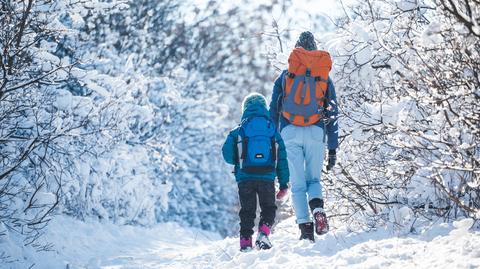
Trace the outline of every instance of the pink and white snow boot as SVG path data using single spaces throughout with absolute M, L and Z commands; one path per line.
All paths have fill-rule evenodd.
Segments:
M 273 246 L 272 245 L 268 237 L 270 234 L 270 229 L 268 225 L 264 224 L 261 224 L 258 229 L 258 233 L 257 238 L 255 244 L 256 245 L 258 249 L 269 249 Z

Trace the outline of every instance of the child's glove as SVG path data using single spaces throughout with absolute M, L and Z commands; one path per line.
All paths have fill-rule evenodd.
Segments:
M 276 195 L 276 199 L 279 200 L 283 200 L 288 194 L 288 189 L 289 191 L 288 185 L 287 187 L 280 189 L 280 190 Z
M 336 150 L 334 149 L 330 149 L 328 153 L 328 159 L 327 168 L 326 166 L 327 171 L 331 171 L 334 166 L 336 162 Z

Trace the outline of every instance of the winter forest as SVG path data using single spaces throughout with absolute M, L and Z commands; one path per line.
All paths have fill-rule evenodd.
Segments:
M 400 248 L 409 248 L 408 242 L 431 231 L 421 244 L 434 244 L 432 252 L 448 260 L 445 244 L 462 250 L 453 259 L 454 268 L 480 268 L 480 78 L 480 0 L 251 0 L 231 1 L 209 0 L 0 0 L 0 268 L 174 268 L 183 262 L 183 268 L 265 268 L 290 267 L 305 268 L 315 254 L 335 268 L 378 268 L 401 267 L 391 261 L 365 263 L 347 251 L 357 246 L 386 249 L 387 240 L 408 240 Z M 227 134 L 240 121 L 242 100 L 250 92 L 260 92 L 270 101 L 274 80 L 288 66 L 287 59 L 300 32 L 309 30 L 315 35 L 317 46 L 331 54 L 333 66 L 330 76 L 335 84 L 339 109 L 339 144 L 337 165 L 330 172 L 323 169 L 322 180 L 326 211 L 332 231 L 311 245 L 298 242 L 290 201 L 278 207 L 273 250 L 243 254 L 238 252 L 238 189 L 230 167 L 222 159 L 221 148 Z M 196 255 L 183 243 L 171 252 L 173 258 L 144 254 L 154 243 L 145 240 L 154 236 L 158 238 L 157 251 L 166 253 L 180 241 L 198 245 Z M 142 261 L 107 257 L 118 255 L 120 246 L 129 240 L 135 241 L 130 249 L 142 255 Z M 418 257 L 405 265 L 422 264 Z M 314 264 L 312 268 L 324 268 L 328 265 Z M 433 234 L 445 236 L 435 241 Z

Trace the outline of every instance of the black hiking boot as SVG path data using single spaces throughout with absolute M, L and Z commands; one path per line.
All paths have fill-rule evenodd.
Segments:
M 301 232 L 300 240 L 309 239 L 312 243 L 315 242 L 314 235 L 314 224 L 311 222 L 307 223 L 298 224 Z

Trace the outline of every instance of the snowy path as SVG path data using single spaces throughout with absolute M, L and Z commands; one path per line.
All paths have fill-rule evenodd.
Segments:
M 289 219 L 278 226 L 276 234 L 272 236 L 273 249 L 266 251 L 256 251 L 248 253 L 239 253 L 237 247 L 237 239 L 228 239 L 217 243 L 217 247 L 225 249 L 227 253 L 216 257 L 211 268 L 403 268 L 480 268 L 480 233 L 473 233 L 465 231 L 466 223 L 459 223 L 460 228 L 452 231 L 452 227 L 444 226 L 438 226 L 420 236 L 396 237 L 389 233 L 379 231 L 372 233 L 350 234 L 340 231 L 334 232 L 318 238 L 315 244 L 304 241 L 298 241 L 293 219 Z
M 271 238 L 274 248 L 266 251 L 238 252 L 238 238 L 228 238 L 223 240 L 217 235 L 196 230 L 186 230 L 174 224 L 163 224 L 151 229 L 127 226 L 117 226 L 109 224 L 85 223 L 66 218 L 61 216 L 50 225 L 47 236 L 55 245 L 59 252 L 32 254 L 30 258 L 38 261 L 35 268 L 213 268 L 383 268 L 480 268 L 480 232 L 467 232 L 468 220 L 457 223 L 455 228 L 448 224 L 437 225 L 420 235 L 411 235 L 404 237 L 397 237 L 386 231 L 380 231 L 356 234 L 338 230 L 318 238 L 315 244 L 297 240 L 297 231 L 292 217 L 279 224 Z

